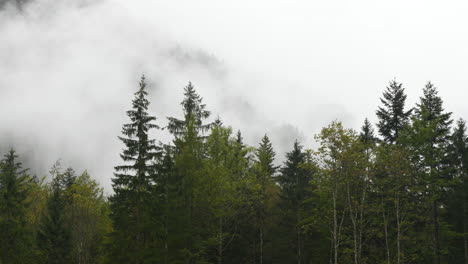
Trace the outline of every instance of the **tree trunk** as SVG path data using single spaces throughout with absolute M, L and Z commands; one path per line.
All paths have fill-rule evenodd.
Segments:
M 297 225 L 296 229 L 297 233 L 297 258 L 298 264 L 301 264 L 301 258 L 302 260 L 301 251 L 302 246 L 301 235 L 301 230 L 300 223 L 301 221 L 300 216 L 300 212 L 298 209 L 297 214 Z
M 385 214 L 385 210 L 382 202 L 382 207 L 383 211 L 382 211 L 384 227 L 385 240 L 387 256 L 387 263 L 390 264 L 390 251 L 388 239 L 388 227 L 387 220 Z
M 220 217 L 219 222 L 219 227 L 218 248 L 218 264 L 222 264 L 223 248 L 223 227 L 223 219 L 224 218 Z
M 433 238 L 435 247 L 434 248 L 435 257 L 434 262 L 436 264 L 440 264 L 440 246 L 439 233 L 439 229 L 438 214 L 437 201 L 434 200 L 432 204 L 433 214 L 433 229 L 434 227 L 433 234 Z
M 400 264 L 401 248 L 400 249 L 401 232 L 401 228 L 400 211 L 399 198 L 399 194 L 396 194 L 395 203 L 396 222 L 397 226 L 397 264 Z M 398 189 L 397 192 L 399 191 Z
M 260 230 L 260 264 L 263 264 L 263 241 L 264 243 L 263 238 L 263 227 L 261 227 Z
M 333 216 L 334 220 L 333 227 L 333 237 L 334 255 L 334 264 L 338 264 L 338 237 L 337 239 L 338 225 L 337 215 L 336 204 L 336 197 L 337 196 L 333 197 Z

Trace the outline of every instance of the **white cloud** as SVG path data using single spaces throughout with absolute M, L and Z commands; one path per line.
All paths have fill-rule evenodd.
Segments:
M 297 137 L 302 138 L 308 146 L 312 146 L 313 134 L 334 119 L 341 119 L 347 125 L 358 129 L 366 116 L 373 120 L 379 97 L 390 79 L 402 81 L 407 89 L 410 106 L 416 101 L 425 82 L 430 79 L 439 87 L 447 109 L 462 117 L 468 116 L 464 101 L 466 94 L 463 88 L 468 81 L 468 37 L 468 17 L 464 16 L 468 5 L 462 2 L 443 3 L 438 1 L 312 1 L 129 1 L 121 0 L 75 1 L 37 0 L 25 6 L 20 14 L 10 4 L 0 15 L 0 151 L 13 144 L 41 174 L 58 158 L 80 170 L 86 168 L 108 188 L 113 166 L 119 163 L 118 153 L 121 147 L 117 139 L 140 74 L 145 72 L 150 82 L 152 109 L 164 126 L 166 116 L 179 115 L 183 87 L 191 79 L 215 116 L 219 114 L 226 124 L 242 130 L 247 142 L 255 146 L 265 132 L 270 135 L 280 158 Z

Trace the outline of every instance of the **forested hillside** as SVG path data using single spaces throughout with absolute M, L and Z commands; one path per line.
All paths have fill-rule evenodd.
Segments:
M 207 105 L 190 82 L 184 89 L 184 99 L 180 104 L 183 116 L 168 117 L 168 126 L 160 126 L 162 118 L 151 115 L 159 101 L 149 102 L 145 77 L 141 77 L 127 114 L 127 121 L 115 135 L 122 142 L 121 163 L 116 165 L 112 181 L 113 193 L 107 197 L 97 182 L 86 171 L 77 173 L 71 168 L 65 168 L 58 162 L 51 167 L 50 175 L 44 177 L 24 168 L 15 150 L 6 152 L 0 164 L 0 264 L 49 263 L 114 263 L 134 264 L 153 263 L 173 264 L 232 263 L 296 263 L 300 264 L 315 263 L 468 263 L 468 145 L 465 122 L 461 119 L 454 121 L 451 113 L 446 111 L 436 86 L 429 81 L 422 89 L 419 102 L 414 106 L 407 106 L 405 90 L 402 84 L 394 80 L 385 88 L 375 113 L 368 113 L 369 117 L 376 115 L 378 122 L 374 125 L 365 118 L 360 129 L 345 128 L 340 121 L 333 121 L 316 135 L 317 147 L 311 149 L 296 140 L 288 153 L 276 153 L 272 142 L 266 134 L 256 146 L 246 146 L 241 131 L 236 131 L 218 117 L 214 122 Z M 157 137 L 160 130 L 168 130 L 172 136 L 171 144 L 163 144 Z M 286 157 L 280 167 L 276 161 L 279 155 Z

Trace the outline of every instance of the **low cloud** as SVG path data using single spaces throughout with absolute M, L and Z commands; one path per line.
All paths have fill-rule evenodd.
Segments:
M 148 78 L 152 113 L 158 117 L 158 124 L 163 126 L 167 123 L 166 116 L 181 116 L 180 103 L 182 99 L 183 87 L 191 80 L 216 118 L 217 114 L 235 130 L 241 129 L 248 144 L 256 146 L 265 132 L 272 138 L 280 161 L 295 139 L 301 140 L 305 138 L 298 128 L 281 120 L 271 119 L 267 112 L 270 104 L 255 96 L 255 87 L 266 84 L 253 75 L 244 74 L 224 63 L 222 59 L 200 47 L 178 42 L 138 18 L 127 14 L 124 7 L 113 1 L 54 1 L 38 0 L 19 7 L 16 2 L 3 3 L 4 10 L 0 12 L 0 102 L 1 108 L 0 149 L 4 154 L 9 147 L 16 148 L 22 159 L 39 176 L 45 175 L 52 164 L 60 158 L 64 166 L 72 166 L 78 171 L 86 169 L 109 190 L 113 169 L 120 161 L 118 156 L 122 147 L 117 139 L 123 123 L 127 121 L 125 113 L 137 88 L 139 76 L 144 73 Z M 159 139 L 166 142 L 170 139 L 164 131 L 154 134 Z

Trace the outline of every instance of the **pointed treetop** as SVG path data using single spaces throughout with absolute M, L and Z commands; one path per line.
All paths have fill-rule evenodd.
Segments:
M 468 158 L 467 151 L 468 143 L 468 139 L 466 133 L 466 122 L 462 119 L 460 118 L 457 122 L 456 126 L 451 137 L 452 144 L 456 151 L 457 155 L 461 154 L 465 156 L 460 158 L 464 159 Z
M 273 149 L 272 144 L 270 141 L 269 137 L 265 134 L 261 141 L 261 142 L 256 152 L 257 160 L 260 167 L 263 172 L 266 172 L 270 177 L 274 175 L 279 167 L 274 165 L 274 161 L 276 153 Z
M 368 118 L 365 118 L 363 126 L 361 127 L 361 131 L 359 137 L 361 141 L 362 142 L 366 145 L 370 144 L 374 144 L 376 142 L 376 138 L 374 133 L 374 129 Z
M 377 125 L 379 133 L 383 138 L 384 142 L 391 144 L 395 143 L 399 136 L 401 131 L 408 122 L 412 111 L 412 109 L 405 111 L 405 102 L 407 97 L 404 89 L 401 83 L 396 82 L 396 80 L 392 80 L 386 88 L 383 94 L 383 96 L 380 100 L 383 106 L 379 106 L 376 113 L 379 120 Z
M 200 95 L 197 94 L 194 87 L 190 81 L 187 86 L 184 87 L 184 98 L 181 103 L 183 110 L 184 115 L 184 119 L 179 119 L 172 117 L 168 117 L 169 122 L 168 127 L 169 131 L 177 137 L 183 134 L 185 128 L 189 126 L 193 126 L 197 133 L 199 132 L 203 133 L 209 130 L 212 124 L 203 124 L 203 121 L 210 117 L 211 113 L 205 109 L 206 105 L 202 103 L 203 99 Z
M 147 183 L 148 173 L 154 166 L 153 162 L 160 157 L 160 147 L 156 145 L 155 139 L 149 139 L 149 131 L 152 129 L 157 129 L 160 127 L 153 123 L 157 118 L 152 116 L 147 112 L 149 103 L 147 97 L 145 77 L 143 74 L 139 84 L 139 90 L 134 94 L 135 96 L 132 102 L 132 109 L 126 112 L 131 122 L 123 125 L 122 130 L 123 136 L 117 137 L 124 143 L 125 148 L 120 156 L 127 165 L 116 166 L 115 170 L 119 173 L 115 173 L 116 178 L 113 179 L 114 190 L 121 188 L 127 188 L 131 183 L 135 181 L 132 177 L 137 176 L 139 184 Z M 128 174 L 133 171 L 135 175 Z
M 439 95 L 438 97 L 438 91 L 436 86 L 432 82 L 428 81 L 423 90 L 423 95 L 420 99 L 420 103 L 418 103 L 415 113 L 418 118 L 423 119 L 430 121 L 434 120 L 437 118 L 441 118 L 447 121 L 451 117 L 451 112 L 444 114 L 443 101 Z

